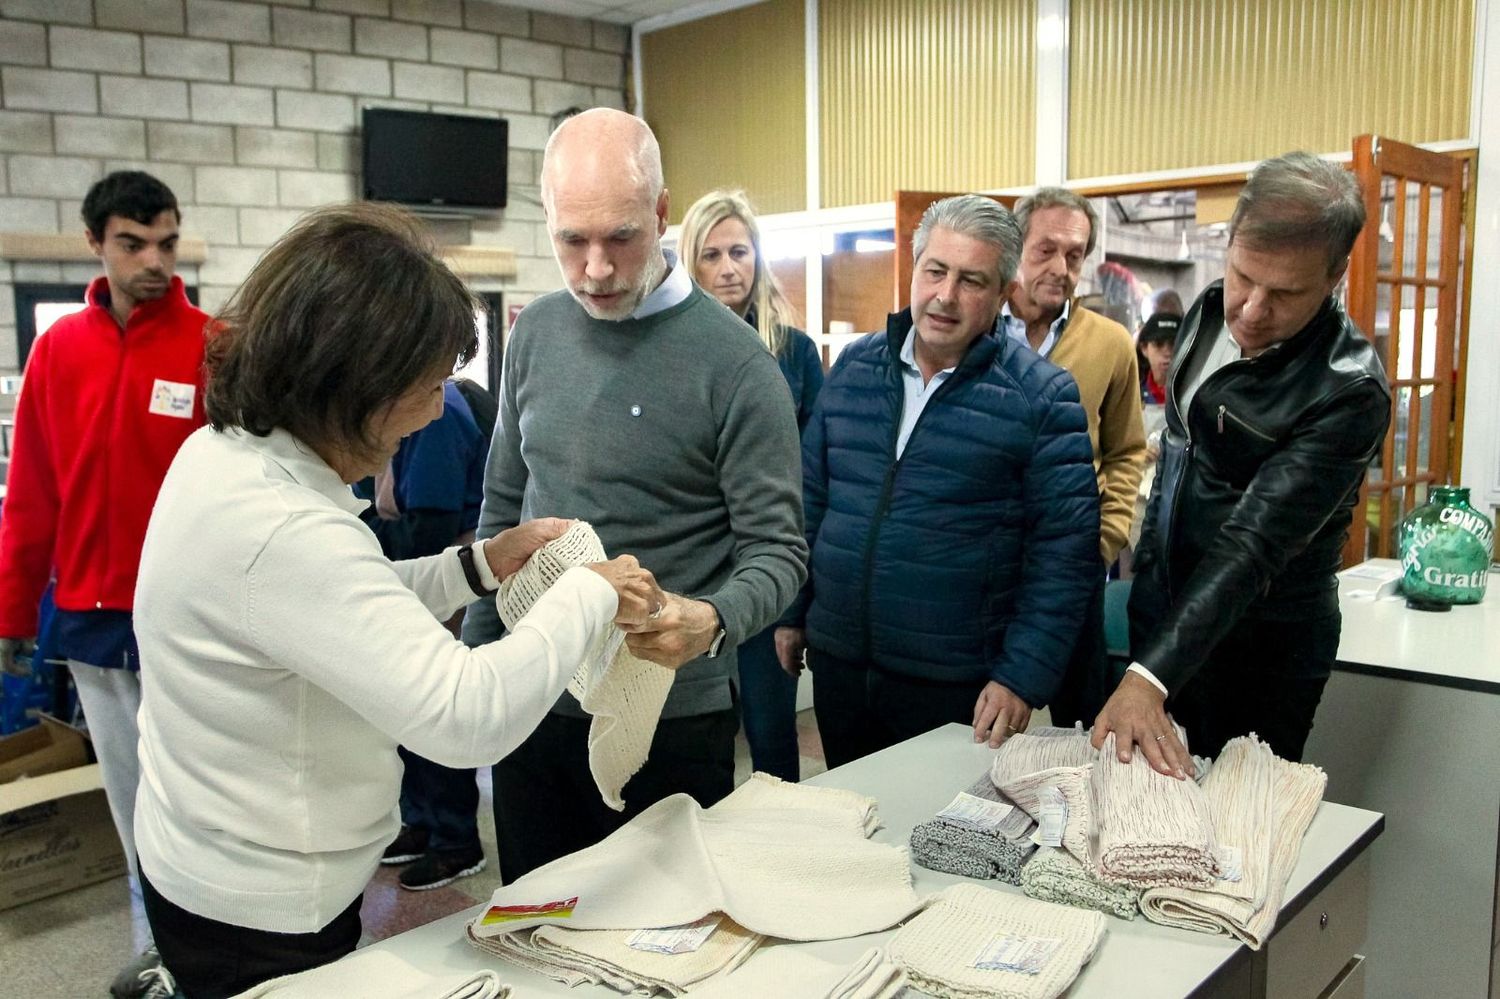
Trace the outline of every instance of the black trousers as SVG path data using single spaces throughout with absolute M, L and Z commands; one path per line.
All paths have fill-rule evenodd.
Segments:
M 651 805 L 675 793 L 687 793 L 706 808 L 734 790 L 734 739 L 740 723 L 733 708 L 703 715 L 660 720 L 645 764 L 623 789 L 626 808 L 618 813 L 606 807 L 589 771 L 587 753 L 588 719 L 549 713 L 539 727 L 517 749 L 493 767 L 493 802 L 501 877 L 508 884 L 550 861 L 597 843 Z
M 140 877 L 144 908 L 162 962 L 175 979 L 180 993 L 190 999 L 225 999 L 271 979 L 325 965 L 355 951 L 361 935 L 360 896 L 326 926 L 312 934 L 278 933 L 241 927 L 196 915 L 166 899 L 153 887 L 142 870 Z
M 425 830 L 429 835 L 427 850 L 433 852 L 468 852 L 478 856 L 482 851 L 477 816 L 480 795 L 474 768 L 450 768 L 426 759 L 402 747 L 397 747 L 404 765 L 400 797 L 401 820 L 404 825 Z
M 1187 730 L 1189 750 L 1198 755 L 1216 757 L 1228 740 L 1254 732 L 1281 758 L 1300 762 L 1338 647 L 1342 616 L 1335 610 L 1332 614 L 1304 620 L 1241 619 L 1215 647 L 1195 675 L 1166 704 L 1171 715 Z M 1132 588 L 1130 603 L 1131 648 L 1141 649 L 1169 608 L 1162 588 L 1140 576 Z
M 828 767 L 837 767 L 952 722 L 972 725 L 975 705 L 984 686 L 984 681 L 955 683 L 928 682 L 881 671 L 872 664 L 850 662 L 809 647 L 807 661 L 813 677 L 814 709 Z
M 1101 570 L 1091 596 L 1060 686 L 1049 705 L 1053 725 L 1068 728 L 1081 721 L 1086 728 L 1092 726 L 1096 716 L 1114 689 L 1109 666 L 1104 624 L 1104 598 L 1105 576 Z

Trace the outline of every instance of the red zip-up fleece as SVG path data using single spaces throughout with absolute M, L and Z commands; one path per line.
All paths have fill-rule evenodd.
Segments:
M 35 636 L 40 596 L 55 569 L 55 605 L 68 611 L 131 610 L 143 542 L 151 511 L 169 465 L 186 437 L 205 423 L 203 357 L 207 315 L 188 302 L 181 279 L 174 277 L 167 295 L 135 307 L 122 330 L 110 312 L 107 278 L 100 276 L 89 285 L 85 310 L 59 320 L 33 344 L 17 406 L 6 494 L 0 518 L 0 637 Z

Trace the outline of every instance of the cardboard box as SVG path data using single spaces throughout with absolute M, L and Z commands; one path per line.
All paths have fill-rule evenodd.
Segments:
M 22 777 L 35 777 L 89 764 L 87 736 L 83 731 L 47 715 L 40 715 L 40 724 L 0 739 L 0 784 L 8 783 Z
M 9 781 L 0 785 L 0 910 L 126 873 L 126 861 L 111 817 L 98 764 L 88 764 L 86 736 L 80 731 L 43 715 L 41 725 L 0 740 L 0 771 Z

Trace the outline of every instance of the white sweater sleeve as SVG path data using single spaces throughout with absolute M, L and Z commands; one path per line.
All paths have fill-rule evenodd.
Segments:
M 284 669 L 306 678 L 351 707 L 374 726 L 425 758 L 453 767 L 488 765 L 515 748 L 534 728 L 560 695 L 593 641 L 611 625 L 618 600 L 609 584 L 589 569 L 577 568 L 565 573 L 506 638 L 471 650 L 453 637 L 348 514 L 303 513 L 282 523 L 262 549 L 245 578 L 244 638 L 266 667 Z M 456 558 L 449 552 L 429 559 L 450 559 L 459 584 L 467 590 Z M 435 567 L 439 589 L 450 569 Z

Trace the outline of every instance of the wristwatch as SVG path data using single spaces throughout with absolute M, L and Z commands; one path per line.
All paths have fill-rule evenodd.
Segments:
M 704 601 L 713 607 L 719 626 L 704 657 L 711 659 L 716 658 L 720 655 L 726 636 L 726 631 L 717 607 L 710 602 Z

